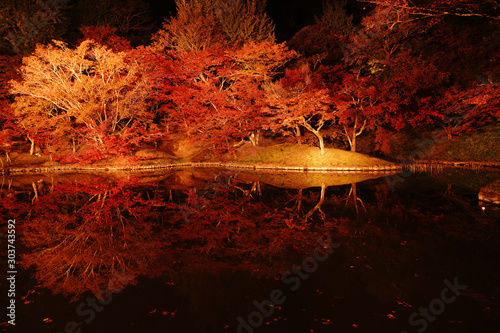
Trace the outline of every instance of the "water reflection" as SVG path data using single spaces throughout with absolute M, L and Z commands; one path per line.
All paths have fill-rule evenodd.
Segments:
M 161 246 L 160 240 L 155 236 L 156 226 L 151 220 L 156 220 L 164 203 L 156 188 L 142 186 L 138 188 L 132 188 L 130 183 L 109 183 L 97 178 L 68 183 L 51 184 L 42 188 L 33 186 L 34 192 L 31 205 L 22 226 L 23 242 L 31 251 L 21 256 L 24 267 L 35 266 L 37 272 L 36 277 L 42 285 L 51 289 L 56 293 L 76 295 L 89 291 L 96 293 L 106 287 L 116 271 L 125 272 L 131 276 L 135 276 L 154 267 L 157 254 Z
M 385 179 L 373 174 L 310 174 L 308 178 L 301 174 L 263 174 L 194 169 L 151 175 L 51 175 L 4 179 L 1 191 L 0 213 L 20 220 L 19 231 L 24 249 L 21 256 L 23 267 L 32 270 L 40 286 L 75 300 L 109 287 L 117 272 L 131 278 L 113 286 L 120 291 L 124 284 L 155 285 L 154 291 L 141 301 L 148 304 L 158 297 L 177 299 L 170 311 L 180 309 L 178 316 L 186 327 L 196 326 L 198 331 L 221 332 L 224 327 L 235 331 L 237 317 L 252 311 L 252 299 L 265 299 L 274 288 L 279 288 L 281 274 L 311 254 L 317 245 L 317 236 L 330 237 L 341 244 L 337 254 L 306 282 L 307 287 L 296 295 L 289 295 L 288 310 L 277 310 L 275 318 L 289 318 L 282 321 L 273 321 L 274 332 L 288 331 L 302 315 L 295 314 L 295 306 L 312 310 L 308 330 L 322 331 L 321 318 L 335 321 L 340 330 L 350 328 L 354 322 L 349 312 L 359 312 L 359 331 L 383 332 L 408 329 L 408 316 L 421 304 L 428 304 L 442 288 L 442 279 L 457 276 L 470 287 L 461 301 L 460 313 L 468 311 L 492 323 L 499 315 L 500 248 L 499 213 L 482 211 L 477 205 L 476 190 L 498 175 L 476 177 L 477 184 L 471 185 L 471 175 L 444 174 L 440 177 L 418 174 L 397 185 L 394 192 Z M 176 293 L 166 296 L 161 293 L 172 285 Z M 144 309 L 142 315 L 145 322 L 153 309 Z M 398 319 L 391 321 L 388 313 Z M 368 305 L 360 308 L 358 302 Z

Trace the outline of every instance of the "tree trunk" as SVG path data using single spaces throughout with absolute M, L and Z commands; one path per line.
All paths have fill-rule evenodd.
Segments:
M 325 153 L 324 148 L 324 139 L 322 134 L 318 131 L 314 133 L 317 137 L 318 138 L 320 147 L 321 153 Z
M 301 134 L 300 127 L 297 123 L 295 129 L 295 135 L 298 142 L 299 147 L 301 144 L 302 139 Z
M 30 140 L 31 144 L 30 151 L 30 155 L 34 155 L 35 153 L 35 141 L 29 137 L 27 138 Z
M 257 146 L 259 145 L 260 131 L 258 130 L 256 131 L 254 131 L 250 132 L 249 137 L 249 139 L 253 146 Z
M 326 187 L 327 187 L 325 183 L 322 183 L 321 186 L 321 191 L 320 198 L 317 204 L 303 217 L 306 222 L 308 218 L 309 218 L 315 213 L 313 212 L 319 211 L 320 215 L 321 215 L 322 219 L 324 219 L 326 215 L 325 214 L 321 209 L 325 199 L 325 195 Z
M 37 199 L 38 199 L 38 193 L 37 188 L 35 182 L 32 182 L 32 187 L 34 191 L 34 196 L 32 200 L 32 202 Z
M 356 152 L 356 134 L 354 134 L 354 135 L 351 142 L 351 152 Z
M 240 142 L 236 143 L 233 144 L 233 148 L 238 148 L 244 145 L 245 144 L 245 140 L 243 137 Z
M 321 152 L 323 154 L 325 153 L 324 148 L 324 141 L 323 136 L 320 131 L 324 123 L 321 121 L 317 129 L 314 129 L 308 122 L 303 119 L 303 126 L 308 130 L 314 134 L 318 139 Z

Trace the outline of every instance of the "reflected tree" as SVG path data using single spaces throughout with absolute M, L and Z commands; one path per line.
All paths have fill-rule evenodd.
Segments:
M 147 270 L 154 261 L 160 244 L 154 237 L 154 222 L 157 218 L 158 208 L 163 206 L 161 198 L 154 189 L 150 190 L 152 195 L 148 198 L 144 197 L 148 190 L 144 189 L 142 193 L 133 191 L 128 187 L 132 184 L 107 184 L 95 178 L 94 182 L 78 182 L 71 184 L 62 184 L 45 194 L 39 190 L 39 185 L 33 184 L 36 195 L 30 210 L 28 219 L 24 221 L 23 232 L 24 242 L 32 251 L 21 256 L 23 267 L 35 266 L 37 270 L 36 276 L 43 286 L 50 288 L 53 292 L 69 295 L 76 295 L 88 291 L 98 294 L 100 290 L 108 288 L 109 281 L 113 279 L 117 272 L 125 272 L 129 276 L 136 276 Z
M 367 210 L 364 203 L 361 198 L 358 197 L 357 187 L 357 183 L 352 183 L 350 189 L 349 193 L 346 199 L 346 203 L 345 204 L 344 209 L 348 207 L 352 197 L 352 205 L 355 211 L 355 227 L 354 234 L 363 234 L 363 227 L 367 220 L 369 219 L 367 215 Z

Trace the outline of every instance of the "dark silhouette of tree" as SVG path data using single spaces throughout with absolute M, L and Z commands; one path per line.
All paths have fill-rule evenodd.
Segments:
M 349 36 L 352 32 L 354 28 L 353 21 L 353 15 L 347 15 L 345 8 L 347 4 L 347 0 L 334 1 L 330 0 L 323 0 L 323 11 L 321 17 L 316 17 L 316 22 L 321 23 L 327 26 L 331 29 L 336 33 L 345 36 Z
M 68 37 L 74 41 L 80 38 L 79 30 L 84 26 L 108 26 L 115 29 L 118 36 L 125 38 L 134 46 L 145 45 L 150 41 L 151 35 L 156 28 L 156 24 L 153 19 L 149 3 L 141 0 L 101 0 L 77 0 L 73 5 L 70 12 L 72 19 L 72 30 Z
M 0 3 L 0 34 L 2 38 L 0 41 L 0 47 L 9 51 L 21 54 L 27 54 L 33 51 L 37 43 L 47 43 L 54 39 L 62 39 L 66 31 L 68 25 L 68 21 L 65 12 L 68 1 L 63 1 L 5 0 Z

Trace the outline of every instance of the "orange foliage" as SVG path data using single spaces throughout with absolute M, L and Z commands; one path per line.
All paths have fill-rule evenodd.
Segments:
M 153 116 L 148 107 L 148 102 L 152 89 L 152 84 L 150 78 L 151 68 L 140 63 L 126 52 L 115 52 L 91 40 L 86 40 L 75 49 L 69 49 L 65 43 L 54 41 L 53 45 L 39 45 L 32 56 L 24 58 L 21 70 L 22 81 L 12 81 L 12 92 L 18 96 L 14 105 L 20 126 L 39 137 L 45 132 L 56 141 L 64 140 L 68 138 L 83 140 L 84 136 L 97 146 L 104 147 L 107 136 L 115 139 L 126 138 L 129 142 L 131 133 L 142 134 L 136 130 L 141 128 L 140 124 L 148 124 Z

